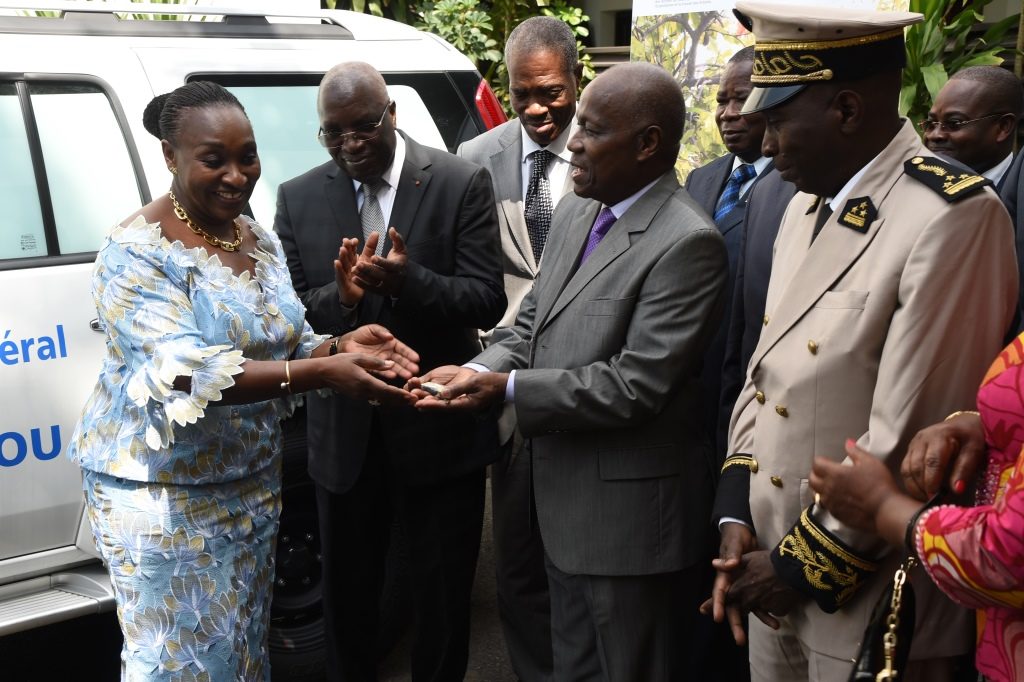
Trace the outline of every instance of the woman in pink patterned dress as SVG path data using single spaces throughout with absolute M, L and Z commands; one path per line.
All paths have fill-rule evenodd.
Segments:
M 913 466 L 904 465 L 905 486 L 921 499 L 934 489 L 950 459 L 970 460 L 969 451 L 983 442 L 988 461 L 976 495 L 976 506 L 928 505 L 901 490 L 886 466 L 848 440 L 846 448 L 852 467 L 819 458 L 815 463 L 809 484 L 820 494 L 819 502 L 842 522 L 877 534 L 894 546 L 907 544 L 907 550 L 918 556 L 933 581 L 955 602 L 978 610 L 978 636 L 976 665 L 985 678 L 994 682 L 1024 680 L 1024 450 L 1024 333 L 1001 352 L 982 381 L 977 398 L 978 411 L 955 413 L 945 422 L 921 431 L 911 444 L 907 459 L 916 461 Z M 954 467 L 952 490 L 963 493 L 963 472 L 971 467 L 959 461 Z M 909 470 L 920 471 L 927 459 L 929 485 Z

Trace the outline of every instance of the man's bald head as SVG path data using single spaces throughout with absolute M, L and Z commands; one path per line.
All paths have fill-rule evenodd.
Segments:
M 322 112 L 325 99 L 335 100 L 356 97 L 374 96 L 381 101 L 381 107 L 389 100 L 386 84 L 382 76 L 373 66 L 364 62 L 353 61 L 338 64 L 331 68 L 324 76 L 320 83 L 317 102 L 318 110 Z
M 574 191 L 580 196 L 596 199 L 608 205 L 613 205 L 632 195 L 673 168 L 680 146 L 685 108 L 680 87 L 670 74 L 660 67 L 640 62 L 615 66 L 600 75 L 584 90 L 577 113 L 578 129 L 568 143 L 568 148 L 572 153 Z

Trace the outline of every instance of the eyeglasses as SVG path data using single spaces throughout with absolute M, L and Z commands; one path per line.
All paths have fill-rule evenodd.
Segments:
M 924 133 L 928 133 L 932 131 L 937 127 L 943 131 L 948 133 L 957 132 L 965 126 L 980 121 L 996 117 L 1001 117 L 1011 115 L 1007 113 L 995 113 L 984 116 L 964 121 L 957 120 L 945 121 L 937 121 L 933 119 L 926 119 L 919 122 L 918 126 Z
M 324 131 L 321 127 L 316 138 L 322 146 L 329 149 L 343 146 L 348 139 L 358 142 L 364 142 L 372 140 L 379 136 L 381 126 L 388 111 L 394 103 L 389 100 L 377 123 L 360 125 L 350 132 L 344 133 L 337 131 Z

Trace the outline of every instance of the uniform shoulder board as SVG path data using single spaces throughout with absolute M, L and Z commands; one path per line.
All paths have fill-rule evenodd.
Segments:
M 947 161 L 934 157 L 916 156 L 904 163 L 905 173 L 932 189 L 948 202 L 952 203 L 981 189 L 992 184 L 990 180 L 962 167 L 954 165 Z

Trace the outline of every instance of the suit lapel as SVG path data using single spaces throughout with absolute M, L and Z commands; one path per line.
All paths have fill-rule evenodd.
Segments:
M 400 132 L 406 144 L 406 154 L 395 197 L 388 226 L 395 228 L 404 240 L 408 243 L 416 214 L 432 177 L 429 170 L 431 164 L 419 144 Z M 392 243 L 389 238 L 385 240 L 384 254 L 388 253 Z
M 773 163 L 769 163 L 765 168 L 755 179 L 753 183 L 736 206 L 716 224 L 723 236 L 742 224 L 746 213 L 747 204 L 750 196 L 756 185 L 774 169 Z M 722 177 L 717 196 L 719 197 L 724 188 L 724 185 L 728 178 L 728 174 L 731 174 L 731 159 L 730 164 L 726 167 L 729 173 Z
M 538 310 L 536 330 L 541 330 L 581 293 L 594 278 L 629 249 L 632 242 L 632 234 L 645 231 L 669 197 L 679 186 L 673 169 L 664 176 L 620 217 L 585 262 L 578 269 L 574 269 L 601 206 L 596 201 L 585 211 L 578 212 L 578 219 L 571 225 L 557 261 L 558 272 L 566 272 L 560 292 L 553 297 L 551 306 L 546 310 Z
M 504 213 L 511 241 L 529 272 L 536 274 L 536 267 L 530 244 L 528 231 L 523 213 L 524 207 L 522 193 L 522 148 L 521 125 L 508 127 L 501 137 L 500 143 L 502 148 L 491 157 L 491 164 L 493 169 L 492 178 L 495 183 L 500 210 Z
M 863 234 L 838 223 L 844 207 L 839 206 L 823 227 L 818 237 L 811 243 L 815 213 L 806 213 L 811 196 L 797 193 L 791 211 L 797 217 L 787 222 L 785 253 L 778 253 L 769 288 L 769 300 L 776 302 L 753 356 L 752 363 L 756 364 L 814 305 L 849 269 L 859 259 L 885 222 L 884 202 L 889 192 L 903 174 L 903 164 L 896 161 L 917 153 L 920 143 L 915 133 L 906 121 L 902 129 L 852 189 L 847 198 L 868 196 L 879 209 L 879 215 Z M 781 288 L 776 296 L 776 286 Z
M 357 206 L 355 192 L 352 179 L 345 173 L 340 171 L 335 162 L 331 161 L 327 171 L 327 177 L 324 188 L 327 203 L 334 218 L 334 224 L 338 230 L 336 242 L 340 246 L 342 237 L 363 239 L 362 228 Z

